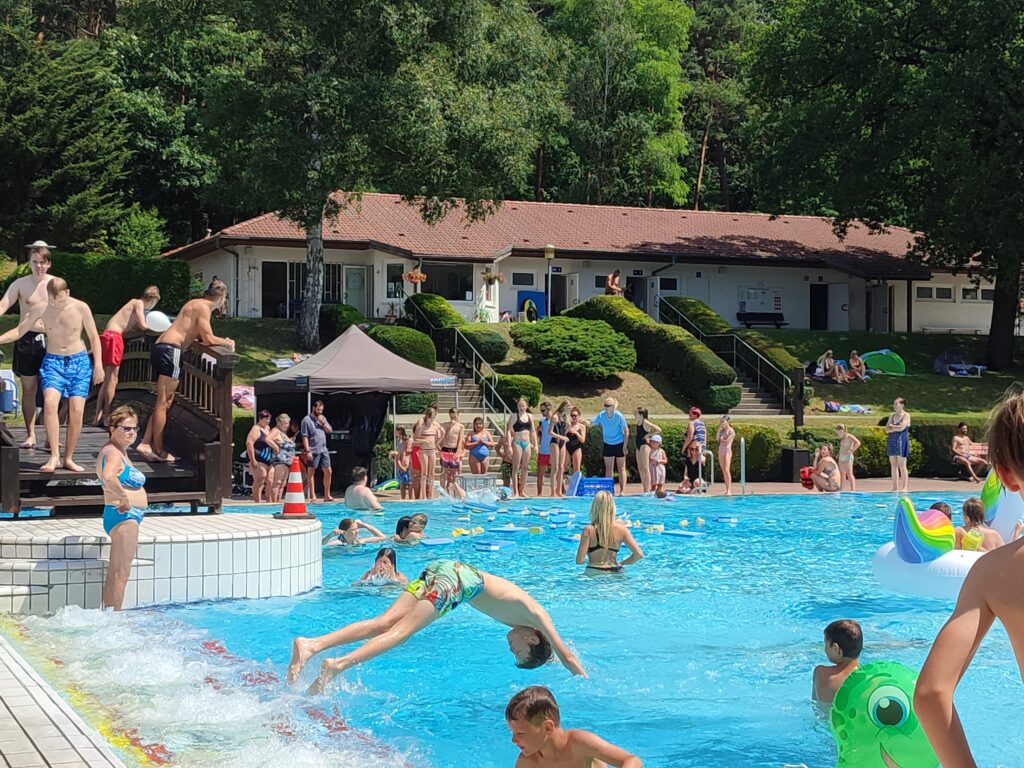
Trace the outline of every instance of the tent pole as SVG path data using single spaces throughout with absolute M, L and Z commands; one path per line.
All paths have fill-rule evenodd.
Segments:
M 390 404 L 393 436 L 393 451 L 397 451 L 397 409 L 396 398 L 393 394 Z M 394 475 L 394 479 L 398 480 L 398 473 L 397 460 L 393 463 Z
M 311 391 L 307 388 L 307 414 L 311 413 L 312 402 L 311 399 Z

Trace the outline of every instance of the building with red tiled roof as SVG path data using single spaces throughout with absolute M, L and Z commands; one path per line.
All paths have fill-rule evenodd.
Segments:
M 505 312 L 515 315 L 529 298 L 543 308 L 548 300 L 555 312 L 603 292 L 608 273 L 620 269 L 622 286 L 638 306 L 652 313 L 660 295 L 686 295 L 702 299 L 732 324 L 743 311 L 779 313 L 790 327 L 841 330 L 939 330 L 940 326 L 986 330 L 991 296 L 988 286 L 975 287 L 966 277 L 938 273 L 904 259 L 916 235 L 898 226 L 875 231 L 855 222 L 840 240 L 828 218 L 814 217 L 507 201 L 483 221 L 469 222 L 458 207 L 437 225 L 424 223 L 417 208 L 396 195 L 367 193 L 324 225 L 325 301 L 351 303 L 369 316 L 383 317 L 417 286 L 403 281 L 403 274 L 418 267 L 428 278 L 418 289 L 444 295 L 464 316 L 496 319 Z M 236 314 L 244 316 L 293 316 L 301 304 L 305 273 L 305 240 L 301 226 L 266 213 L 164 254 L 191 261 L 195 275 L 204 281 L 216 275 L 228 281 Z M 500 273 L 504 282 L 489 283 L 483 275 Z M 957 304 L 956 323 L 950 325 L 950 304 Z

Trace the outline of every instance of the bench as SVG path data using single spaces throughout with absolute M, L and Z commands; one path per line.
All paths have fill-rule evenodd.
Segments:
M 922 332 L 936 334 L 940 333 L 949 334 L 976 335 L 982 334 L 984 330 L 974 327 L 947 325 L 927 325 L 922 327 Z
M 769 326 L 773 326 L 778 329 L 790 323 L 784 321 L 784 315 L 780 312 L 741 312 L 736 313 L 737 320 L 748 329 L 755 325 Z
M 988 449 L 989 447 L 987 443 L 971 442 L 970 453 L 974 456 L 988 461 Z M 958 475 L 961 479 L 967 479 L 969 474 L 966 466 L 956 460 L 951 454 L 951 461 L 957 467 Z

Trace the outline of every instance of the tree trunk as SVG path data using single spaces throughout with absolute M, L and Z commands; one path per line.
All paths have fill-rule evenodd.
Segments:
M 694 198 L 694 202 L 693 211 L 699 211 L 699 203 L 703 180 L 707 149 L 714 111 L 710 110 L 702 139 Z
M 719 175 L 720 185 L 720 191 L 722 202 L 723 210 L 728 211 L 732 210 L 728 170 L 726 160 L 725 143 L 722 138 L 715 142 L 716 150 L 716 157 Z
M 323 293 L 324 271 L 323 244 L 323 213 L 321 208 L 318 212 L 318 217 L 307 221 L 305 225 L 307 252 L 307 273 L 303 296 L 303 301 L 299 326 L 299 342 L 302 349 L 313 352 L 321 348 L 318 329 L 319 316 Z
M 1012 366 L 1014 354 L 1015 340 L 1014 332 L 1020 298 L 1020 281 L 1021 257 L 1018 249 L 1011 245 L 998 255 L 994 295 L 986 355 L 988 366 L 996 370 L 1007 370 Z
M 544 165 L 544 149 L 541 145 L 537 151 L 535 169 L 535 174 L 534 193 L 536 202 L 543 202 L 543 185 L 542 185 Z

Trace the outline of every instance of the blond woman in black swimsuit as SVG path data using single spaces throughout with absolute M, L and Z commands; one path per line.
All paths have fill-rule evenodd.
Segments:
M 616 507 L 612 495 L 605 491 L 597 492 L 591 507 L 591 522 L 582 531 L 576 557 L 577 564 L 587 563 L 587 570 L 591 572 L 620 572 L 626 566 L 637 562 L 644 557 L 643 551 L 626 525 L 616 520 Z M 630 551 L 630 556 L 621 563 L 617 562 L 617 554 L 624 543 Z
M 506 433 L 512 447 L 513 458 L 512 465 L 512 498 L 525 498 L 527 479 L 531 454 L 536 447 L 537 439 L 535 425 L 527 400 L 521 397 L 517 402 L 517 415 L 509 421 Z

